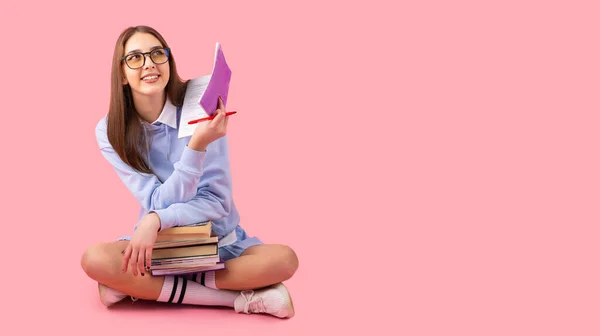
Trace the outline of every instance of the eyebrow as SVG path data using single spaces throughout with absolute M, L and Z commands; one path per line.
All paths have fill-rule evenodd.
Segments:
M 139 49 L 134 49 L 136 50 L 132 50 L 126 53 L 126 55 L 131 53 L 138 52 L 143 52 Z M 150 51 L 161 48 L 164 48 L 161 46 L 154 46 L 150 48 Z

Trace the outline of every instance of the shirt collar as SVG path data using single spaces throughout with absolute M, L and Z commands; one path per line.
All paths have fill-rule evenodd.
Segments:
M 163 109 L 157 120 L 152 123 L 152 125 L 157 125 L 158 123 L 162 123 L 172 128 L 177 129 L 177 108 L 172 103 L 168 96 L 167 97 Z

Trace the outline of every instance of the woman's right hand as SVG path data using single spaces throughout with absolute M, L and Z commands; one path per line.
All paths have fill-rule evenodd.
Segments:
M 133 275 L 137 276 L 138 271 L 143 276 L 145 272 L 149 272 L 151 267 L 153 246 L 154 246 L 161 223 L 160 222 L 160 218 L 157 213 L 151 212 L 143 217 L 133 235 L 132 238 L 123 253 L 122 266 L 123 273 L 127 272 L 128 269 L 131 269 Z
M 197 151 L 205 151 L 208 144 L 226 135 L 227 125 L 229 117 L 225 115 L 225 107 L 221 98 L 219 96 L 218 103 L 218 108 L 215 112 L 215 117 L 214 119 L 198 123 L 192 136 L 187 146 Z

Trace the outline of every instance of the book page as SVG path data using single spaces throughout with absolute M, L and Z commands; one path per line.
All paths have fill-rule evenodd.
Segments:
M 188 125 L 189 121 L 209 116 L 199 103 L 199 102 L 207 88 L 211 75 L 208 75 L 196 78 L 189 81 L 184 98 L 180 122 L 178 129 L 178 138 L 187 137 L 193 135 L 193 133 L 197 124 Z

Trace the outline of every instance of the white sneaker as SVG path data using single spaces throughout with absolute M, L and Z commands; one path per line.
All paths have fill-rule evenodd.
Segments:
M 248 314 L 257 313 L 266 313 L 281 318 L 290 318 L 294 316 L 294 310 L 292 300 L 286 287 L 281 283 L 262 289 L 254 291 L 252 290 L 241 291 L 240 295 L 237 297 L 234 303 L 234 310 L 238 313 L 244 313 Z
M 98 287 L 100 299 L 103 304 L 108 307 L 122 300 L 128 296 L 125 294 L 107 286 L 100 283 L 98 283 Z

